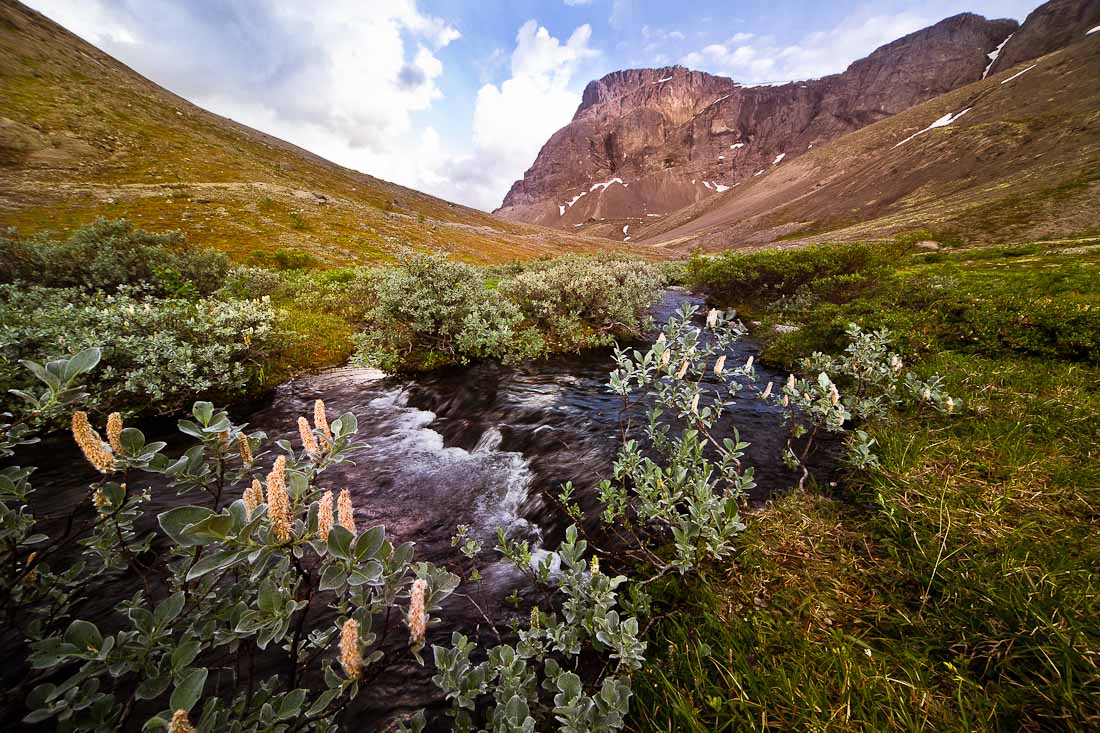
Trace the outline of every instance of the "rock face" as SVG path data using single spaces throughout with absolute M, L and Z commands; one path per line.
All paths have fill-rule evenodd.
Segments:
M 989 20 L 974 14 L 961 14 L 892 42 L 853 64 L 844 72 L 819 79 L 776 86 L 745 87 L 727 78 L 678 67 L 617 71 L 589 84 L 572 121 L 550 138 L 523 179 L 514 183 L 497 214 L 508 219 L 572 229 L 619 239 L 628 237 L 623 224 L 643 224 L 740 184 L 823 143 L 981 78 L 990 63 L 988 55 L 1018 28 L 1014 20 Z
M 1030 13 L 1021 27 L 1008 41 L 996 56 L 989 73 L 997 73 L 1023 62 L 1052 52 L 1084 38 L 1088 31 L 1100 25 L 1100 0 L 1051 0 Z

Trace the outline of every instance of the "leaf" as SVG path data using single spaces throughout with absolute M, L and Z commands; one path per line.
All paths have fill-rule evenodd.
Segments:
M 178 680 L 169 702 L 169 708 L 174 711 L 181 710 L 190 711 L 201 696 L 209 671 L 205 668 L 194 668 L 182 680 Z
M 209 425 L 214 413 L 214 409 L 212 403 L 205 401 L 196 401 L 193 405 L 192 414 L 200 424 L 204 426 Z
M 145 446 L 145 437 L 142 431 L 131 427 L 127 427 L 120 433 L 119 440 L 124 454 L 131 456 L 137 456 L 142 452 Z
M 322 574 L 319 584 L 319 591 L 325 591 L 340 588 L 347 581 L 347 577 L 343 568 L 339 565 L 335 564 L 331 564 L 326 567 Z
M 385 539 L 385 529 L 384 525 L 376 525 L 358 537 L 355 543 L 354 554 L 356 559 L 360 561 L 369 558 L 375 558 Z
M 103 638 L 97 627 L 90 622 L 83 620 L 76 620 L 71 623 L 64 635 L 64 641 L 79 648 L 82 653 L 90 651 L 98 651 L 102 644 Z
M 190 640 L 182 643 L 171 652 L 171 665 L 174 672 L 178 672 L 189 665 L 197 656 L 201 648 L 201 643 L 197 640 Z
M 97 347 L 91 347 L 80 352 L 70 358 L 67 362 L 63 371 L 62 378 L 65 382 L 69 382 L 82 374 L 89 372 L 97 366 L 101 358 L 101 350 Z
M 186 576 L 186 581 L 191 581 L 201 577 L 213 571 L 220 570 L 232 565 L 238 558 L 238 553 L 231 550 L 224 550 L 206 556 L 201 559 L 191 567 Z
M 276 720 L 282 720 L 297 716 L 305 700 L 306 690 L 302 689 L 296 689 L 282 696 L 282 700 L 276 715 Z
M 335 526 L 329 531 L 328 542 L 328 546 L 329 552 L 340 559 L 347 560 L 351 559 L 350 548 L 354 538 L 350 531 L 341 526 Z
M 137 688 L 135 692 L 135 698 L 139 700 L 151 699 L 155 699 L 165 692 L 172 681 L 172 676 L 169 674 L 165 674 L 154 677 L 146 677 Z
M 193 546 L 201 543 L 192 541 L 184 536 L 184 531 L 193 525 L 213 515 L 212 511 L 203 507 L 193 506 L 176 507 L 158 515 L 158 521 L 162 529 L 178 544 L 186 546 Z

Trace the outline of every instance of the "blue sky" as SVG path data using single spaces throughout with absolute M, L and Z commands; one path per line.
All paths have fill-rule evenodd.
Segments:
M 160 84 L 206 108 L 288 140 L 342 164 L 455 201 L 488 210 L 498 206 L 507 189 L 533 161 L 543 142 L 572 117 L 586 82 L 620 68 L 681 64 L 751 83 L 811 78 L 837 72 L 882 44 L 961 11 L 1022 20 L 1038 0 L 660 0 L 519 0 L 510 2 L 434 0 L 29 0 L 29 4 Z

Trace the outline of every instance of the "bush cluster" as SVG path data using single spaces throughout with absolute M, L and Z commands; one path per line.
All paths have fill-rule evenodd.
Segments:
M 157 295 L 192 298 L 209 294 L 221 287 L 228 269 L 228 257 L 216 250 L 188 247 L 179 232 L 151 233 L 136 228 L 125 220 L 101 220 L 77 230 L 67 239 L 60 240 L 44 235 L 21 238 L 11 231 L 0 237 L 0 283 L 24 281 L 48 287 L 75 287 L 88 290 L 113 288 L 123 285 L 145 284 Z
M 889 272 L 891 263 L 905 250 L 903 245 L 854 244 L 826 244 L 784 249 L 767 250 L 746 254 L 731 250 L 715 257 L 696 255 L 688 262 L 686 280 L 690 287 L 702 291 L 712 300 L 725 303 L 770 303 L 781 298 L 791 298 L 811 293 L 815 298 L 830 302 L 845 302 L 866 292 Z
M 37 286 L 0 285 L 0 388 L 25 388 L 28 375 L 18 366 L 21 360 L 36 360 L 59 349 L 69 354 L 101 344 L 109 365 L 95 374 L 89 406 L 96 410 L 127 409 L 169 413 L 190 404 L 195 395 L 235 395 L 242 386 L 258 381 L 260 371 L 275 349 L 277 314 L 269 302 L 261 300 L 232 300 L 159 298 L 138 287 L 126 286 L 109 293 L 102 291 L 87 293 L 75 288 L 49 288 Z
M 357 291 L 356 303 L 368 305 L 360 312 L 364 328 L 356 339 L 356 360 L 388 371 L 428 369 L 452 363 L 489 358 L 510 362 L 537 357 L 552 351 L 575 350 L 610 344 L 616 337 L 637 337 L 642 331 L 648 309 L 657 298 L 664 280 L 658 269 L 640 260 L 570 257 L 489 271 L 437 255 L 410 254 L 402 258 L 400 266 L 353 277 L 338 288 L 351 287 Z M 320 302 L 331 304 L 334 299 L 322 291 Z

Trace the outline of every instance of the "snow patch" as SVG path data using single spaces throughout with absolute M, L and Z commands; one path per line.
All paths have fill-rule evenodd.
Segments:
M 587 195 L 588 191 L 583 191 L 574 197 L 574 198 L 562 205 L 559 205 L 559 216 L 563 216 L 566 210 L 570 208 L 583 196 Z
M 894 146 L 895 148 L 906 143 L 914 138 L 931 130 L 950 125 L 973 108 L 966 108 L 956 114 L 954 113 L 949 113 L 933 122 L 932 124 L 898 143 Z
M 718 155 L 718 160 L 724 160 L 725 158 L 725 156 L 724 155 L 720 155 L 719 157 Z
M 710 182 L 706 181 L 704 181 L 703 184 L 705 188 L 710 189 L 712 188 L 712 184 Z
M 1012 76 L 1002 81 L 1001 84 L 1005 84 L 1014 80 L 1025 73 L 1029 71 L 1037 66 L 1037 64 L 1028 67 L 1018 72 Z
M 1100 26 L 1097 26 L 1087 31 L 1086 36 L 1095 33 L 1100 32 Z
M 745 146 L 745 143 L 739 143 L 741 142 L 733 144 L 730 145 L 730 149 L 737 149 L 741 148 Z
M 987 56 L 990 60 L 982 75 L 982 79 L 986 78 L 999 55 L 1001 51 L 1014 34 L 1014 33 L 1007 37 L 991 52 Z
M 669 76 L 658 80 L 655 84 L 660 84 L 669 81 L 673 79 L 673 76 Z
M 772 165 L 776 165 L 780 163 L 785 157 L 785 153 L 780 153 L 773 161 Z
M 714 185 L 716 191 L 720 193 L 728 190 L 732 187 L 715 182 Z
M 624 235 L 628 235 L 629 229 L 630 224 L 628 224 L 624 226 L 622 231 Z
M 762 169 L 754 173 L 754 177 L 757 176 L 761 175 L 765 173 L 765 171 L 766 170 Z
M 661 214 L 649 213 L 647 213 L 646 216 L 649 217 L 656 217 L 658 218 L 662 216 Z
M 589 191 L 592 192 L 598 189 L 605 190 L 611 185 L 617 183 L 625 187 L 629 186 L 620 178 L 616 177 L 608 181 L 594 184 L 590 187 Z

